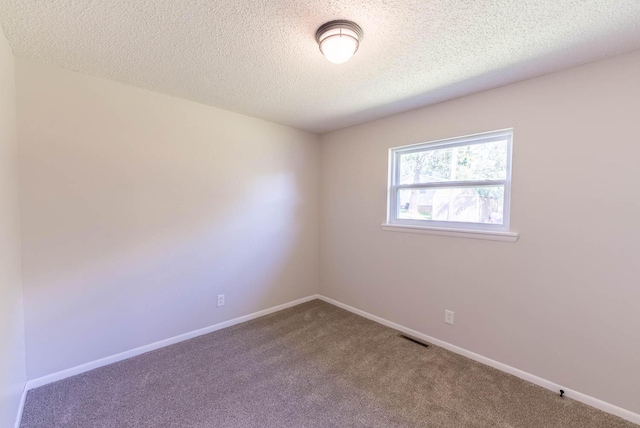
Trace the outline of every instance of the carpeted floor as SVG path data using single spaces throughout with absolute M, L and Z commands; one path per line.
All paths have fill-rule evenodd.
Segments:
M 155 351 L 33 390 L 28 393 L 22 424 L 22 428 L 91 427 L 97 428 L 152 427 L 429 427 L 631 427 L 635 425 L 458 355 L 434 346 L 426 348 L 400 337 L 398 332 L 318 300 L 315 300 L 265 317 Z

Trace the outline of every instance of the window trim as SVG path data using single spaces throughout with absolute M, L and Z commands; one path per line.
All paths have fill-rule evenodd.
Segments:
M 510 218 L 513 128 L 509 128 L 500 130 L 409 145 L 389 148 L 389 161 L 387 199 L 387 215 L 386 230 L 396 230 L 400 227 L 406 227 L 413 230 L 420 229 L 444 233 L 436 233 L 451 236 L 458 236 L 465 232 L 479 236 L 475 237 L 506 235 L 517 238 L 517 234 L 509 233 Z M 488 143 L 507 139 L 506 179 L 497 180 L 482 180 L 447 182 L 425 183 L 402 185 L 397 184 L 400 180 L 400 155 L 423 151 Z M 397 218 L 397 196 L 400 189 L 417 189 L 457 187 L 470 187 L 479 185 L 490 186 L 504 186 L 503 223 L 499 225 L 464 222 L 401 219 Z
M 486 231 L 478 230 L 470 230 L 454 229 L 434 227 L 414 226 L 383 223 L 381 226 L 383 230 L 393 232 L 413 233 L 452 237 L 463 238 L 508 242 L 516 242 L 520 234 L 513 232 Z

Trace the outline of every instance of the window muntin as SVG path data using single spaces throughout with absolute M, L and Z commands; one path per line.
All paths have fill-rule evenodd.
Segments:
M 508 230 L 511 169 L 512 130 L 505 130 L 465 137 L 395 148 L 390 150 L 390 175 L 388 223 L 418 226 L 479 230 Z

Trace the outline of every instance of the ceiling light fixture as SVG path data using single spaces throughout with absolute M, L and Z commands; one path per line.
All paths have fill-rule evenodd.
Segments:
M 324 24 L 316 31 L 316 41 L 318 42 L 320 50 L 329 61 L 336 64 L 341 64 L 346 62 L 354 55 L 358 48 L 363 36 L 363 32 L 360 26 L 351 21 L 343 20 L 334 20 Z

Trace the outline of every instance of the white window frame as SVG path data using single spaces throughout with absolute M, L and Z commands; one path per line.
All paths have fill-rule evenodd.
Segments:
M 459 232 L 470 232 L 472 238 L 506 240 L 515 241 L 517 234 L 509 233 L 511 192 L 512 148 L 513 128 L 501 130 L 404 146 L 390 148 L 389 153 L 389 173 L 387 207 L 387 223 L 382 226 L 387 230 L 395 230 L 399 227 L 417 230 L 422 229 L 430 229 L 441 235 L 446 234 L 454 236 L 461 236 Z M 403 154 L 447 148 L 487 143 L 507 140 L 506 178 L 499 180 L 484 180 L 426 183 L 400 185 L 400 159 Z M 477 186 L 504 186 L 503 224 L 492 224 L 428 220 L 398 219 L 398 207 L 397 196 L 400 189 L 419 189 L 459 187 L 474 187 Z M 493 239 L 491 235 L 503 237 Z

